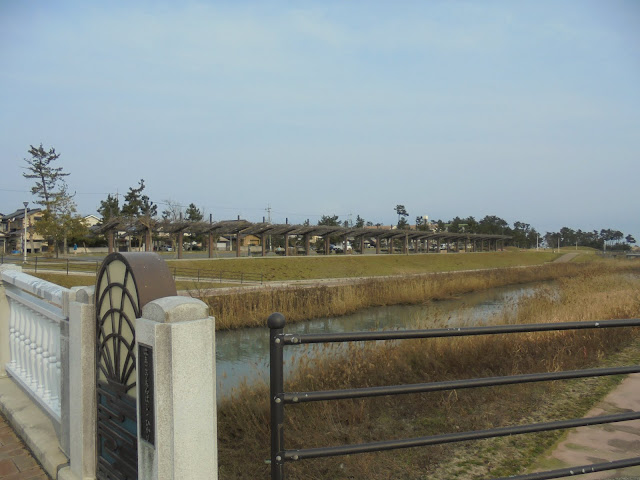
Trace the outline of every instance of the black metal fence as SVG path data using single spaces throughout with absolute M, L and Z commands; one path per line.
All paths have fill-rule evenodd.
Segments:
M 445 434 L 417 438 L 318 448 L 287 450 L 284 443 L 284 424 L 285 406 L 309 402 L 408 394 L 503 385 L 636 373 L 640 372 L 640 365 L 617 367 L 458 380 L 419 384 L 373 387 L 328 391 L 284 392 L 283 351 L 284 346 L 320 343 L 333 343 L 449 337 L 590 329 L 598 329 L 640 326 L 640 319 L 611 320 L 592 322 L 571 322 L 544 324 L 529 324 L 417 330 L 339 333 L 331 334 L 284 334 L 285 318 L 281 313 L 273 313 L 268 320 L 270 331 L 270 394 L 271 416 L 271 480 L 281 480 L 285 478 L 285 463 L 307 459 L 382 451 L 421 446 L 427 446 L 570 428 L 640 419 L 640 412 L 631 412 L 602 416 Z M 629 459 L 510 477 L 509 480 L 542 480 L 640 465 L 640 456 Z
M 182 278 L 196 282 L 221 283 L 238 283 L 243 284 L 247 283 L 258 284 L 262 284 L 265 276 L 261 273 L 240 272 L 234 271 L 188 268 L 172 266 L 171 270 L 175 279 Z
M 10 256 L 0 255 L 0 264 L 14 264 L 22 266 L 25 269 L 32 270 L 35 272 L 41 272 L 45 271 L 66 273 L 67 275 L 75 273 L 87 273 L 96 274 L 102 261 L 64 258 L 57 258 L 32 256 L 28 256 L 25 263 L 22 256 Z
M 0 254 L 0 264 L 14 264 L 22 266 L 26 270 L 37 272 L 47 272 L 73 274 L 96 274 L 103 260 L 88 260 L 69 258 L 59 258 L 28 256 L 25 263 L 22 256 Z M 215 283 L 264 284 L 264 274 L 223 270 L 201 269 L 175 266 L 170 268 L 175 279 L 183 279 L 188 281 L 208 283 Z

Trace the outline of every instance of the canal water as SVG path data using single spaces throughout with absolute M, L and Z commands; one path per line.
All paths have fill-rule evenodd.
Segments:
M 464 294 L 452 299 L 430 302 L 423 305 L 404 305 L 370 308 L 348 315 L 310 320 L 285 326 L 285 333 L 329 333 L 399 329 L 436 328 L 467 325 L 481 325 L 487 323 L 491 318 L 509 308 L 515 308 L 519 299 L 533 294 L 545 284 L 537 283 L 533 284 L 501 287 L 479 292 Z M 245 382 L 249 384 L 262 381 L 267 383 L 269 375 L 269 332 L 266 328 L 250 328 L 216 332 L 216 345 L 217 395 L 219 399 L 230 394 L 234 388 Z M 293 356 L 321 354 L 323 349 L 308 345 L 284 347 L 285 374 Z

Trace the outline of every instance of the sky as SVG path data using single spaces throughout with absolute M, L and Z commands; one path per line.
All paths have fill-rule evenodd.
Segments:
M 417 216 L 428 215 L 431 220 L 496 215 L 510 222 L 527 222 L 542 233 L 566 227 L 585 230 L 611 228 L 640 237 L 640 1 L 448 1 L 150 2 L 24 1 L 0 0 L 0 213 L 9 213 L 36 199 L 29 193 L 33 181 L 22 178 L 30 145 L 55 148 L 81 214 L 93 214 L 108 194 L 122 196 L 144 178 L 146 194 L 163 210 L 169 203 L 194 204 L 218 220 L 240 217 L 259 222 L 270 213 L 273 223 L 316 223 L 323 214 L 388 224 L 397 222 L 394 206 L 404 204 L 412 224 Z

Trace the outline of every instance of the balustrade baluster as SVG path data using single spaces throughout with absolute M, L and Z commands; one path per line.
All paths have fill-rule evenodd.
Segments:
M 37 389 L 37 367 L 36 360 L 37 338 L 39 327 L 37 315 L 29 309 L 27 310 L 30 326 L 30 332 L 29 336 L 30 340 L 29 349 L 29 363 L 30 385 L 34 393 Z
M 36 382 L 36 389 L 35 390 L 38 395 L 42 397 L 44 393 L 44 379 L 45 373 L 43 367 L 43 339 L 45 330 L 48 328 L 48 321 L 44 316 L 34 313 L 37 325 L 35 359 L 35 368 L 34 375 Z
M 59 404 L 60 385 L 58 370 L 58 357 L 59 353 L 58 349 L 59 343 L 59 329 L 54 329 L 51 336 L 50 349 L 51 356 L 49 358 L 49 364 L 48 368 L 50 381 L 51 395 L 51 405 L 54 406 Z
M 10 360 L 9 364 L 12 369 L 15 369 L 17 364 L 17 346 L 18 324 L 18 318 L 16 309 L 14 303 L 12 299 L 8 299 L 9 306 L 10 310 L 10 334 L 9 338 L 10 354 Z
M 21 324 L 20 337 L 20 366 L 21 376 L 24 380 L 28 380 L 29 375 L 28 364 L 30 350 L 29 346 L 30 342 L 29 335 L 29 320 L 24 306 L 20 305 Z
M 51 397 L 51 393 L 49 369 L 49 361 L 51 345 L 51 338 L 52 328 L 59 328 L 56 324 L 53 325 L 48 321 L 47 328 L 44 329 L 42 343 L 43 347 L 42 360 L 43 384 L 43 391 L 42 398 L 49 404 Z

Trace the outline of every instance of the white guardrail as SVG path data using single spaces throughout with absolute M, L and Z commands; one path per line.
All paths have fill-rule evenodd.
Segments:
M 45 410 L 60 424 L 61 418 L 61 322 L 65 322 L 69 319 L 63 314 L 63 299 L 68 289 L 15 270 L 3 270 L 0 274 L 10 308 L 9 335 L 10 361 L 5 366 L 7 373 Z

